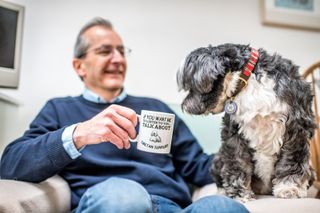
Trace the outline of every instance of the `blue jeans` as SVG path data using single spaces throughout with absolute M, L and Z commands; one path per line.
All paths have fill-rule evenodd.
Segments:
M 229 198 L 222 196 L 210 196 L 200 199 L 183 209 L 176 203 L 166 198 L 155 195 L 149 195 L 142 185 L 134 181 L 126 179 L 113 177 L 92 187 L 85 192 L 80 201 L 78 208 L 74 211 L 77 213 L 90 213 L 88 212 L 97 213 L 172 213 L 227 213 L 231 212 L 240 213 L 247 213 L 248 211 L 243 205 Z

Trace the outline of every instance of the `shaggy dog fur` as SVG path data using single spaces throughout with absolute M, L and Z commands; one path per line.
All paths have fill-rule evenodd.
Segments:
M 309 141 L 314 133 L 315 124 L 311 105 L 313 97 L 311 93 L 310 85 L 301 79 L 298 72 L 298 67 L 290 60 L 284 58 L 277 54 L 269 55 L 264 49 L 259 49 L 259 59 L 245 87 L 232 100 L 237 104 L 238 108 L 234 114 L 224 114 L 221 136 L 222 142 L 221 148 L 214 158 L 211 172 L 220 191 L 230 197 L 238 199 L 244 202 L 253 199 L 255 194 L 272 194 L 281 198 L 295 198 L 306 197 L 308 188 L 314 179 L 314 172 L 309 163 Z M 215 114 L 223 111 L 225 102 L 234 95 L 240 74 L 249 60 L 251 53 L 251 47 L 247 45 L 224 44 L 214 47 L 210 46 L 196 49 L 187 56 L 177 74 L 178 88 L 187 91 L 187 95 L 182 104 L 182 109 L 188 113 L 197 115 L 211 113 Z

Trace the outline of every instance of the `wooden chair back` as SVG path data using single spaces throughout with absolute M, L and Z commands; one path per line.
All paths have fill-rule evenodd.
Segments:
M 320 91 L 320 61 L 316 63 L 315 63 L 305 70 L 302 76 L 302 78 L 310 82 L 312 87 L 312 91 L 314 95 L 313 103 L 313 107 L 315 115 L 315 122 L 316 122 L 318 126 L 315 132 L 315 134 L 313 138 L 310 142 L 310 155 L 313 168 L 316 170 L 317 175 L 317 179 L 314 185 L 319 191 L 318 192 L 317 197 L 320 198 L 320 128 L 319 130 L 320 122 L 320 114 L 319 116 L 320 111 L 319 107 Z

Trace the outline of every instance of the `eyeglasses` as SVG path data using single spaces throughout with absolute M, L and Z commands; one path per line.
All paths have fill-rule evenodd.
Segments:
M 125 57 L 129 55 L 132 51 L 131 49 L 126 47 L 122 45 L 121 45 L 114 47 L 111 45 L 103 45 L 99 47 L 94 49 L 89 50 L 80 55 L 79 58 L 82 58 L 86 56 L 89 52 L 93 52 L 97 55 L 105 57 L 113 57 L 116 51 L 122 56 Z

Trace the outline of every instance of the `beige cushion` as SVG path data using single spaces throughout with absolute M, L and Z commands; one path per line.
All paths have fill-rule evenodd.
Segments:
M 272 196 L 258 196 L 256 200 L 245 203 L 244 204 L 251 213 L 285 213 L 283 212 L 298 213 L 304 212 L 311 213 L 320 213 L 320 199 L 311 198 L 313 194 L 310 190 L 310 194 L 308 191 L 308 198 L 298 199 L 284 199 L 276 198 Z M 193 195 L 193 199 L 194 201 L 203 197 L 211 195 L 217 194 L 217 188 L 215 184 L 210 184 L 196 190 Z
M 34 184 L 20 181 L 4 180 L 0 180 L 0 213 L 18 213 L 22 212 L 43 213 L 53 213 L 57 212 L 61 213 L 70 211 L 70 198 L 71 196 L 68 184 L 60 176 L 55 176 L 39 184 Z M 251 213 L 267 213 L 271 212 L 276 213 L 281 213 L 285 212 L 296 213 L 304 212 L 313 213 L 320 213 L 320 200 L 311 197 L 315 193 L 309 193 L 310 198 L 300 199 L 281 199 L 270 196 L 258 196 L 257 200 L 248 202 L 244 204 Z M 196 200 L 206 196 L 217 194 L 217 188 L 215 184 L 210 184 L 195 191 L 193 195 L 193 200 Z
M 70 211 L 70 203 L 71 196 L 69 187 L 66 181 L 64 181 L 60 176 L 54 176 L 38 184 L 29 183 L 20 181 L 6 180 L 0 180 L 0 213 L 18 213 L 23 212 L 42 213 L 61 212 L 61 213 Z

